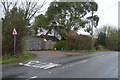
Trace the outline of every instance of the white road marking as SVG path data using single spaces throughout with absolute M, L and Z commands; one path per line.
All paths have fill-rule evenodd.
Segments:
M 106 55 L 101 55 L 104 56 Z
M 31 67 L 37 68 L 38 67 L 42 69 L 49 69 L 54 67 L 61 66 L 61 64 L 51 63 L 43 63 L 39 61 L 29 61 L 28 63 L 22 64 L 24 63 L 19 63 L 19 65 L 21 65 Z
M 70 67 L 78 64 L 86 62 L 88 60 L 84 60 L 70 65 L 69 64 Z M 67 65 L 66 67 L 68 67 Z
M 71 67 L 73 65 L 68 65 Z
M 52 65 L 54 65 L 50 63 L 42 66 L 40 66 L 40 68 L 44 68 Z
M 49 74 L 51 73 L 50 71 Z
M 41 66 L 34 65 L 31 67 L 39 67 Z
M 54 65 L 49 65 L 49 66 L 44 68 L 44 69 L 48 69 L 58 66 L 58 64 L 52 64 Z
M 36 76 L 32 76 L 34 77 L 29 77 L 32 79 L 38 77 Z
M 26 64 L 23 65 L 25 66 L 29 66 L 30 67 L 32 65 Z
M 74 66 L 74 64 L 71 64 L 71 66 Z
M 23 63 L 19 63 L 19 65 L 23 65 Z
M 84 60 L 79 63 L 83 63 L 87 61 L 88 60 Z
M 39 63 L 41 64 L 36 64 L 32 66 L 34 67 L 36 66 L 39 67 L 47 64 L 45 63 Z
M 65 69 L 65 67 L 62 68 Z
M 68 68 L 68 66 L 65 67 Z

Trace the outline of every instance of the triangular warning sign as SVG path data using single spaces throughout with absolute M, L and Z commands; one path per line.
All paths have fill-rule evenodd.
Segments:
M 13 34 L 11 35 L 17 35 L 17 32 L 15 28 L 13 30 Z

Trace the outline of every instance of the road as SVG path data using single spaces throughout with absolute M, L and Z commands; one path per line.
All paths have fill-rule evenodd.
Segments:
M 3 78 L 27 78 L 28 80 L 34 78 L 118 78 L 118 52 L 97 52 L 95 53 L 84 54 L 74 55 L 67 55 L 58 57 L 42 58 L 38 58 L 23 62 L 19 63 L 11 64 L 7 65 L 3 65 L 3 71 L 2 69 L 3 74 Z

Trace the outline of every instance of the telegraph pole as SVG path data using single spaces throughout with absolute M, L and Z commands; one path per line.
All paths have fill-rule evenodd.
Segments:
M 94 43 L 93 32 L 93 26 L 94 28 L 93 19 L 93 15 L 94 13 L 92 8 L 92 22 L 91 20 L 92 30 L 91 34 L 92 38 L 92 50 L 94 47 Z
M 92 34 L 91 34 L 93 38 L 93 26 L 94 28 L 93 23 L 93 15 L 94 13 L 92 9 Z

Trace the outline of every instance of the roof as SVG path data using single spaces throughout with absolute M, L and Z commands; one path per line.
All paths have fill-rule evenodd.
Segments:
M 36 35 L 31 35 L 28 37 L 37 38 L 42 38 L 40 36 Z
M 54 42 L 56 42 L 60 40 L 54 36 L 45 36 L 44 39 L 48 40 L 46 41 L 50 40 Z M 35 35 L 31 35 L 28 37 L 37 38 L 44 38 L 41 36 Z
M 60 40 L 54 36 L 46 36 L 45 38 L 46 40 L 50 40 L 54 42 L 56 42 Z

